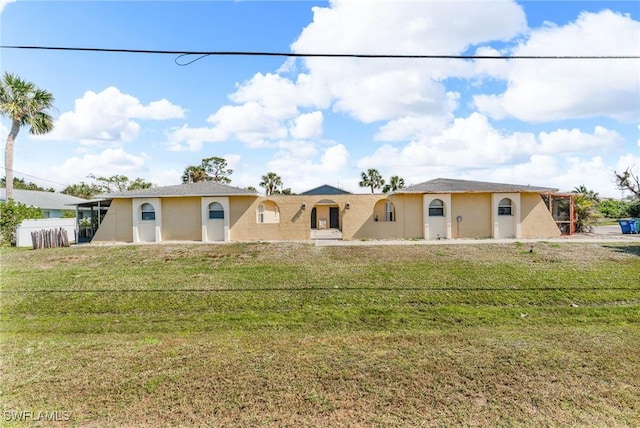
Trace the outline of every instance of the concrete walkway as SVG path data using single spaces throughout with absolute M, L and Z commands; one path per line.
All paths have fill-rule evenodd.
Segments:
M 485 244 L 500 244 L 520 242 L 525 243 L 547 242 L 562 243 L 632 243 L 640 244 L 640 234 L 622 234 L 620 227 L 616 226 L 601 226 L 595 227 L 594 232 L 575 234 L 571 236 L 564 236 L 556 238 L 538 239 L 517 239 L 513 238 L 505 239 L 452 239 L 430 240 L 418 239 L 390 240 L 352 240 L 326 239 L 315 239 L 315 246 L 319 247 L 336 246 L 361 246 L 384 245 L 432 245 Z

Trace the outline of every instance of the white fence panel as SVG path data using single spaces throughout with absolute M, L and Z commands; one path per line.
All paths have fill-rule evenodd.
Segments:
M 69 238 L 69 241 L 75 243 L 76 219 L 74 218 L 49 218 L 45 219 L 33 219 L 25 220 L 16 228 L 16 247 L 33 247 L 31 232 L 36 231 L 52 229 L 58 229 L 62 228 L 66 230 Z

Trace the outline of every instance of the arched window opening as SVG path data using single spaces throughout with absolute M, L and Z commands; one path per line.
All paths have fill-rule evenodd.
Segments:
M 256 222 L 259 224 L 272 224 L 279 223 L 280 219 L 279 218 L 280 214 L 278 205 L 274 202 L 270 200 L 266 200 L 260 203 L 259 203 L 256 209 Z
M 429 203 L 429 216 L 432 217 L 443 217 L 444 215 L 444 202 L 439 199 L 435 199 Z
M 498 215 L 501 216 L 508 216 L 512 215 L 512 200 L 508 198 L 504 198 L 499 202 L 498 207 Z
M 209 205 L 209 213 L 208 218 L 211 219 L 224 219 L 224 210 L 221 204 L 217 202 L 214 202 Z
M 264 204 L 259 204 L 258 209 L 258 223 L 264 223 Z
M 395 221 L 395 212 L 393 204 L 390 202 L 385 202 L 385 212 L 384 210 L 385 216 L 385 221 Z
M 141 207 L 141 220 L 144 221 L 154 221 L 155 219 L 155 211 L 153 206 L 149 203 L 143 203 Z

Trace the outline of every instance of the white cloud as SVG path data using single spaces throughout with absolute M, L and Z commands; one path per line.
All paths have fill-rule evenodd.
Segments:
M 476 44 L 490 40 L 507 40 L 526 29 L 526 21 L 523 9 L 513 1 L 467 2 L 417 1 L 398 3 L 382 0 L 363 1 L 333 0 L 329 7 L 313 7 L 314 21 L 307 26 L 292 47 L 295 52 L 328 52 L 335 53 L 337 48 L 342 53 L 386 53 L 409 54 L 421 53 L 430 54 L 449 54 L 462 52 L 471 44 Z
M 130 95 L 121 93 L 118 88 L 110 87 L 99 93 L 86 91 L 82 98 L 76 99 L 74 110 L 63 113 L 55 123 L 54 131 L 38 138 L 49 140 L 77 140 L 89 144 L 99 142 L 123 142 L 130 141 L 137 137 L 140 131 L 140 124 L 133 119 L 152 120 L 163 120 L 184 117 L 184 112 L 182 108 L 174 105 L 164 99 L 143 106 L 137 98 Z
M 611 172 L 600 155 L 607 151 L 619 150 L 622 146 L 623 138 L 616 132 L 597 125 L 591 134 L 575 129 L 562 129 L 536 134 L 528 132 L 512 132 L 495 129 L 484 115 L 474 113 L 466 118 L 458 118 L 438 133 L 415 140 L 401 147 L 386 144 L 380 147 L 373 153 L 358 160 L 356 164 L 359 169 L 378 168 L 384 174 L 401 174 L 407 182 L 416 183 L 440 176 L 556 187 L 576 186 L 584 183 L 603 192 L 607 189 L 611 190 Z
M 299 139 L 319 138 L 322 134 L 323 114 L 319 110 L 311 113 L 302 114 L 292 120 L 289 128 L 289 132 L 292 138 Z
M 480 95 L 475 97 L 475 104 L 480 110 L 496 118 L 511 116 L 527 121 L 545 121 L 603 116 L 621 120 L 636 120 L 640 115 L 640 83 L 637 60 L 617 59 L 609 60 L 510 60 L 507 91 L 498 95 Z M 563 26 L 548 25 L 533 31 L 528 39 L 513 51 L 513 55 L 585 55 L 589 56 L 606 55 L 637 55 L 640 35 L 640 23 L 627 16 L 606 10 L 599 13 L 582 13 L 576 21 Z
M 282 118 L 290 118 L 298 113 L 297 106 L 321 106 L 327 108 L 329 101 L 328 95 L 321 90 L 322 88 L 314 85 L 306 74 L 302 73 L 298 75 L 295 82 L 279 75 L 270 73 L 265 74 L 257 73 L 250 80 L 238 86 L 237 91 L 228 97 L 236 103 L 243 103 L 254 102 L 258 103 L 267 109 L 273 117 Z
M 442 123 L 451 120 L 452 111 L 457 107 L 457 93 L 448 93 L 440 79 L 453 75 L 468 76 L 473 72 L 473 63 L 453 60 L 374 60 L 309 58 L 303 61 L 308 71 L 290 79 L 274 73 L 256 73 L 250 80 L 237 85 L 237 90 L 228 97 L 237 105 L 223 106 L 210 117 L 211 131 L 182 129 L 170 137 L 170 150 L 199 149 L 202 143 L 220 138 L 236 139 L 254 147 L 265 147 L 286 136 L 288 123 L 291 138 L 312 138 L 319 135 L 317 127 L 313 133 L 309 127 L 303 131 L 301 127 L 313 125 L 306 120 L 317 120 L 316 116 L 298 118 L 300 108 L 326 109 L 332 106 L 335 111 L 344 112 L 362 122 L 386 121 L 376 139 L 412 138 L 421 129 L 441 129 Z M 465 2 L 464 7 L 446 2 L 407 2 L 400 5 L 387 1 L 359 2 L 336 0 L 327 7 L 314 7 L 314 20 L 302 32 L 291 48 L 297 53 L 312 52 L 379 53 L 407 54 L 424 53 L 460 54 L 472 45 L 497 40 L 509 40 L 527 29 L 523 9 L 513 1 Z M 298 62 L 289 59 L 278 70 L 283 74 L 297 71 Z M 401 129 L 408 122 L 410 131 Z
M 526 30 L 526 22 L 522 8 L 514 2 L 504 1 L 460 3 L 437 2 L 405 2 L 401 4 L 385 1 L 357 2 L 339 0 L 331 2 L 330 7 L 314 7 L 314 21 L 305 28 L 292 47 L 293 52 L 367 53 L 388 54 L 461 54 L 471 45 L 494 40 L 508 40 Z M 471 63 L 453 60 L 341 59 L 309 58 L 305 61 L 312 79 L 325 85 L 335 100 L 335 110 L 346 112 L 358 120 L 369 123 L 380 120 L 398 120 L 403 118 L 429 115 L 447 117 L 455 106 L 449 103 L 444 86 L 438 79 L 451 76 L 468 76 L 472 71 Z
M 602 153 L 612 149 L 616 146 L 620 146 L 624 141 L 620 134 L 614 131 L 605 128 L 601 126 L 596 126 L 592 134 L 585 133 L 578 129 L 560 129 L 547 133 L 542 131 L 539 135 L 540 146 L 537 152 L 540 153 L 557 154 L 564 153 L 586 153 L 591 152 L 598 153 Z
M 314 149 L 310 149 L 311 143 L 303 143 L 307 148 L 301 151 L 295 149 L 295 144 L 284 146 L 268 163 L 269 170 L 279 173 L 287 187 L 291 187 L 294 192 L 304 191 L 327 182 L 333 182 L 340 173 L 344 172 L 350 156 L 349 152 L 344 145 L 334 143 L 323 150 L 319 158 L 315 156 L 318 152 Z
M 0 13 L 2 13 L 5 7 L 10 3 L 12 3 L 16 1 L 17 0 L 0 0 Z
M 218 142 L 223 141 L 228 137 L 228 133 L 218 129 L 202 127 L 196 128 L 191 128 L 184 124 L 182 127 L 173 129 L 168 132 L 168 140 L 165 146 L 168 151 L 200 151 L 204 142 Z
M 98 153 L 87 153 L 80 157 L 74 157 L 67 159 L 62 165 L 57 165 L 50 171 L 42 171 L 37 174 L 40 176 L 45 176 L 56 177 L 56 181 L 64 183 L 77 183 L 81 181 L 90 182 L 87 178 L 90 174 L 109 177 L 118 174 L 125 175 L 132 179 L 137 177 L 146 178 L 141 175 L 146 171 L 145 162 L 149 156 L 143 153 L 135 154 L 127 153 L 121 148 L 110 148 Z
M 277 115 L 281 112 L 270 110 L 260 103 L 254 101 L 250 101 L 238 106 L 224 106 L 206 120 L 213 124 L 214 129 L 229 137 L 233 137 L 254 147 L 259 147 L 265 145 L 265 140 L 270 139 L 287 138 L 287 130 L 281 120 L 283 118 Z
M 469 177 L 473 179 L 487 179 L 491 181 L 538 185 L 558 188 L 562 191 L 572 191 L 576 186 L 584 185 L 589 189 L 596 191 L 603 197 L 622 198 L 622 192 L 616 189 L 613 170 L 623 170 L 633 161 L 640 161 L 640 157 L 628 154 L 620 157 L 616 163 L 617 167 L 613 168 L 600 155 L 582 159 L 576 156 L 558 157 L 543 155 L 533 155 L 528 161 L 514 165 L 505 166 L 476 172 Z

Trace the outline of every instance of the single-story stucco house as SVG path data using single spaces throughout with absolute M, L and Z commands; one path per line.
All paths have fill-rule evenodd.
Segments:
M 272 240 L 309 240 L 322 230 L 335 231 L 338 237 L 348 240 L 373 239 L 534 238 L 548 238 L 560 236 L 560 230 L 542 197 L 558 191 L 551 188 L 438 178 L 387 194 L 355 194 L 326 185 L 295 195 L 276 195 L 264 196 L 252 191 L 212 182 L 202 182 L 106 194 L 82 206 L 106 210 L 91 242 L 131 242 L 190 241 L 217 242 Z
M 41 209 L 45 218 L 62 218 L 65 211 L 74 211 L 77 205 L 87 200 L 70 195 L 55 192 L 15 189 L 13 191 L 13 200 L 28 206 L 36 207 Z M 6 188 L 0 188 L 0 201 L 6 200 Z

